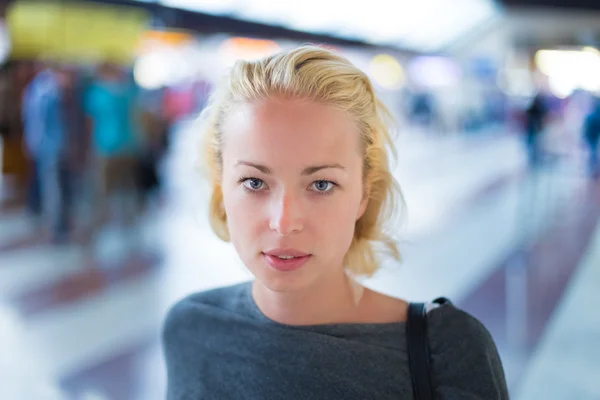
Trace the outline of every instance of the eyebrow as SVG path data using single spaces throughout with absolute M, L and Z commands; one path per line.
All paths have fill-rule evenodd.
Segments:
M 307 176 L 311 175 L 321 170 L 331 168 L 345 170 L 346 168 L 340 164 L 334 163 L 336 164 L 327 164 L 307 167 L 302 171 L 302 175 Z M 247 166 L 252 167 L 260 171 L 265 174 L 272 174 L 272 170 L 268 167 L 263 165 L 241 160 L 236 163 L 236 166 L 244 165 Z

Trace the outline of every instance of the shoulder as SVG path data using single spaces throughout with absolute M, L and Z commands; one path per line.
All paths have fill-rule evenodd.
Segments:
M 167 314 L 165 322 L 165 329 L 179 328 L 183 325 L 193 325 L 197 322 L 212 316 L 215 317 L 219 315 L 234 315 L 240 311 L 241 306 L 245 300 L 245 295 L 248 289 L 249 283 L 245 282 L 240 284 L 212 289 L 191 294 L 180 300 L 171 307 Z
M 507 398 L 507 390 L 503 366 L 495 343 L 488 329 L 474 316 L 456 307 L 450 303 L 446 303 L 433 310 L 428 314 L 429 324 L 429 337 L 433 371 L 439 387 L 445 394 L 459 395 L 463 396 L 470 395 L 481 396 L 476 398 L 502 399 Z
M 92 82 L 85 85 L 82 91 L 82 95 L 84 103 L 88 106 L 94 101 L 97 96 L 98 92 L 98 89 L 95 83 Z
M 489 331 L 479 319 L 447 301 L 428 313 L 429 325 L 429 333 L 432 350 L 432 352 L 440 354 L 464 354 L 464 352 L 485 354 L 489 353 L 493 354 L 497 354 L 496 346 L 492 337 Z
M 104 94 L 105 91 L 102 86 L 101 86 L 96 82 L 88 82 L 84 87 L 84 94 L 90 97 L 98 96 Z
M 243 295 L 246 290 L 244 284 L 213 289 L 188 295 L 173 305 L 168 312 L 162 326 L 161 338 L 166 358 L 169 363 L 179 360 L 187 354 L 205 351 L 233 334 L 247 325 L 248 320 L 243 313 L 243 302 L 247 296 Z

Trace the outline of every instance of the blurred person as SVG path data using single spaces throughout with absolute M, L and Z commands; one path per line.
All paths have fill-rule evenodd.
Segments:
M 2 142 L 0 158 L 2 162 L 0 172 L 4 177 L 9 176 L 11 180 L 10 201 L 14 200 L 18 203 L 27 198 L 29 182 L 29 163 L 23 144 L 22 102 L 14 99 L 22 99 L 26 85 L 30 82 L 33 76 L 31 63 L 12 61 L 8 61 L 0 67 L 0 134 Z
M 589 152 L 589 161 L 588 166 L 590 175 L 595 179 L 600 179 L 600 162 L 598 158 L 598 147 L 600 139 L 600 98 L 596 98 L 592 109 L 588 116 L 586 117 L 584 125 L 584 136 Z
M 197 95 L 195 89 L 196 87 L 194 82 L 190 81 L 185 81 L 165 88 L 163 94 L 161 107 L 162 114 L 169 125 L 170 126 L 174 126 L 183 119 L 188 118 L 196 108 Z
M 541 161 L 542 152 L 541 145 L 542 136 L 544 129 L 545 120 L 548 113 L 548 109 L 544 102 L 542 95 L 539 92 L 533 99 L 525 113 L 525 137 L 528 155 L 529 165 L 532 167 L 538 166 Z
M 86 116 L 84 108 L 84 102 L 86 86 L 85 75 L 81 70 L 77 70 L 73 67 L 72 71 L 72 84 L 71 88 L 67 93 L 65 101 L 68 126 L 69 131 L 74 133 L 71 137 L 71 142 L 68 155 L 73 172 L 77 174 L 80 181 L 88 178 L 83 176 L 90 156 L 90 135 L 86 133 Z
M 36 135 L 39 135 L 40 129 L 34 129 L 37 120 L 41 122 L 42 118 L 30 118 L 28 122 L 27 116 L 33 116 L 33 112 L 41 110 L 34 102 L 33 90 L 37 84 L 43 80 L 40 79 L 36 81 L 36 78 L 40 78 L 40 74 L 46 66 L 41 62 L 36 61 L 31 63 L 30 68 L 31 73 L 23 89 L 20 104 L 20 116 L 23 129 L 22 152 L 27 159 L 28 166 L 27 177 L 27 204 L 28 210 L 34 217 L 39 224 L 42 212 L 41 187 L 41 181 L 39 177 L 39 169 L 36 164 L 36 160 L 35 154 L 37 146 L 34 145 Z
M 341 56 L 318 47 L 305 46 L 255 62 L 239 61 L 216 91 L 201 120 L 205 137 L 204 158 L 211 186 L 210 223 L 217 236 L 231 243 L 255 280 L 190 295 L 171 307 L 162 330 L 168 380 L 167 399 L 235 398 L 256 399 L 306 399 L 425 398 L 416 394 L 412 385 L 432 390 L 438 398 L 508 399 L 506 381 L 497 349 L 487 329 L 477 320 L 444 298 L 426 304 L 412 304 L 362 286 L 356 277 L 373 275 L 379 268 L 378 250 L 400 258 L 396 243 L 390 233 L 398 206 L 402 204 L 399 188 L 388 165 L 388 152 L 395 154 L 387 123 L 389 115 L 367 76 Z M 425 324 L 421 333 L 414 332 L 415 323 Z
M 430 128 L 433 126 L 436 121 L 435 118 L 436 117 L 435 112 L 434 101 L 433 97 L 430 93 L 424 92 L 419 92 L 414 94 L 412 98 L 411 113 L 413 121 L 418 125 Z
M 157 97 L 155 93 L 147 93 L 142 97 L 140 119 L 142 127 L 143 137 L 141 145 L 141 150 L 138 162 L 137 181 L 140 188 L 147 200 L 152 196 L 160 200 L 161 181 L 160 164 L 167 152 L 169 145 L 169 127 L 168 123 L 154 105 L 153 97 Z
M 31 172 L 28 205 L 33 214 L 38 217 L 48 214 L 50 221 L 50 230 L 55 241 L 62 241 L 66 240 L 69 228 L 70 188 L 70 172 L 67 155 L 69 146 L 69 134 L 65 99 L 67 91 L 71 88 L 72 82 L 71 76 L 68 70 L 61 66 L 48 64 L 42 67 L 25 89 L 22 102 L 22 112 L 26 152 L 31 161 Z
M 5 169 L 9 169 L 4 165 L 7 163 L 6 158 L 7 158 L 6 143 L 13 134 L 13 130 L 11 126 L 11 111 L 10 106 L 15 104 L 11 91 L 11 66 L 6 63 L 0 65 L 0 142 L 3 146 L 0 146 L 0 159 L 2 162 L 0 165 L 0 175 L 5 174 Z
M 11 98 L 11 73 L 9 64 L 5 63 L 0 65 L 0 138 L 7 138 L 10 134 L 10 122 L 9 105 Z
M 121 216 L 129 226 L 133 223 L 139 207 L 139 202 L 136 184 L 138 141 L 135 125 L 137 117 L 135 111 L 135 91 L 121 67 L 106 62 L 98 67 L 96 76 L 92 79 L 84 95 L 84 111 L 87 117 L 87 128 L 92 146 L 92 168 L 94 176 L 94 226 L 96 230 L 111 218 L 111 208 L 115 195 L 121 197 L 117 199 Z

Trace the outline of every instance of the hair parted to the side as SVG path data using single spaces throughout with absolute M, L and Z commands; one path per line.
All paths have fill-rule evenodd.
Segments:
M 238 105 L 268 98 L 275 95 L 305 99 L 329 105 L 346 112 L 356 122 L 360 135 L 360 144 L 363 155 L 363 180 L 365 189 L 369 187 L 369 201 L 365 212 L 356 223 L 354 236 L 344 261 L 345 268 L 352 274 L 370 276 L 377 270 L 379 260 L 378 253 L 388 254 L 399 261 L 400 257 L 397 245 L 390 232 L 399 228 L 396 222 L 404 203 L 399 185 L 390 171 L 388 151 L 395 160 L 396 150 L 391 139 L 390 130 L 393 119 L 384 105 L 376 96 L 372 85 L 366 74 L 338 54 L 317 46 L 306 45 L 256 61 L 238 61 L 213 93 L 207 107 L 203 112 L 199 121 L 203 136 L 203 165 L 212 190 L 209 206 L 209 218 L 212 229 L 224 241 L 230 241 L 221 187 L 223 137 L 221 127 L 225 118 Z

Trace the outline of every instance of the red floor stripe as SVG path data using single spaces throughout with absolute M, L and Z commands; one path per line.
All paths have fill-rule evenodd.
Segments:
M 517 250 L 500 265 L 490 277 L 458 305 L 473 314 L 481 320 L 491 332 L 503 357 L 507 360 L 520 360 L 516 363 L 509 363 L 507 373 L 511 390 L 518 386 L 520 377 L 551 316 L 560 300 L 569 281 L 587 249 L 600 217 L 600 185 L 590 183 L 559 211 L 558 222 L 547 230 L 541 237 L 530 246 L 525 245 Z M 507 301 L 515 301 L 519 297 L 507 299 L 509 287 L 523 287 L 522 309 L 519 304 L 508 313 Z M 524 331 L 509 329 L 510 326 L 522 327 Z M 518 288 L 513 294 L 519 295 Z
M 131 254 L 127 259 L 117 265 L 102 266 L 91 260 L 83 269 L 66 277 L 58 282 L 54 282 L 32 291 L 22 294 L 15 298 L 8 300 L 23 317 L 31 317 L 59 307 L 63 307 L 81 300 L 98 294 L 119 283 L 134 281 L 151 273 L 162 264 L 158 255 L 138 254 Z

